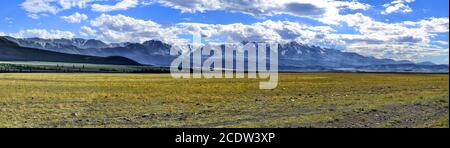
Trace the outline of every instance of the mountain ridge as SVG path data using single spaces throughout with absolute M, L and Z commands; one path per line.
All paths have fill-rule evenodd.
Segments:
M 12 38 L 4 37 L 0 37 L 0 60 L 7 61 L 36 61 L 59 62 L 77 63 L 100 64 L 124 65 L 142 65 L 130 59 L 119 56 L 100 57 L 83 55 L 71 54 L 56 52 L 45 50 L 25 47 L 21 47 L 20 45 L 15 42 L 10 40 Z
M 372 71 L 389 71 L 436 72 L 448 72 L 448 65 L 440 65 L 429 62 L 416 63 L 409 61 L 397 61 L 390 59 L 380 59 L 373 57 L 362 56 L 356 53 L 345 52 L 335 49 L 306 45 L 294 42 L 283 44 L 278 44 L 279 48 L 279 65 L 282 70 L 293 70 L 298 71 L 319 70 L 330 71 L 342 69 L 350 69 Z M 37 38 L 23 39 L 18 39 L 10 37 L 9 39 L 24 47 L 28 47 L 57 52 L 83 55 L 104 57 L 117 56 L 122 56 L 146 65 L 169 66 L 175 57 L 170 55 L 170 51 L 171 45 L 155 40 L 151 40 L 141 43 L 116 43 L 108 44 L 99 40 L 89 39 L 41 39 Z

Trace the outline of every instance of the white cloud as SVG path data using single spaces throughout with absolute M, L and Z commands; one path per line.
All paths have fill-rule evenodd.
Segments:
M 29 17 L 33 19 L 37 19 L 43 16 L 50 14 L 56 14 L 64 10 L 67 10 L 75 7 L 80 8 L 85 8 L 88 4 L 98 0 L 25 0 L 24 2 L 19 5 L 26 11 L 27 11 Z
M 413 11 L 407 4 L 407 3 L 411 3 L 415 1 L 416 0 L 395 0 L 390 3 L 385 4 L 382 6 L 386 8 L 381 14 L 387 15 L 388 14 L 401 12 L 402 13 L 408 13 Z
M 211 40 L 226 38 L 220 42 L 233 42 L 252 41 L 261 42 L 283 42 L 296 41 L 308 43 L 316 42 L 317 43 L 322 42 L 323 37 L 327 34 L 334 31 L 331 27 L 323 26 L 319 26 L 315 27 L 297 23 L 285 21 L 268 21 L 246 25 L 240 23 L 224 25 L 193 23 L 180 23 L 173 26 L 164 27 L 150 20 L 141 20 L 122 15 L 115 15 L 115 16 L 103 14 L 99 17 L 91 21 L 91 26 L 95 28 L 97 38 L 109 42 L 142 42 L 154 39 L 170 43 L 175 43 L 186 42 L 186 39 L 180 38 L 178 37 L 181 35 L 200 33 Z M 94 29 L 89 29 L 85 27 L 82 29 L 85 35 L 92 33 Z
M 175 28 L 179 30 L 178 32 L 184 34 L 192 34 L 197 32 L 202 34 L 202 36 L 213 39 L 216 38 L 222 39 L 225 38 L 227 42 L 231 42 L 233 43 L 245 41 L 258 42 L 274 42 L 283 43 L 293 41 L 308 43 L 317 43 L 322 41 L 324 35 L 329 33 L 334 30 L 329 27 L 322 26 L 316 27 L 310 26 L 292 22 L 286 21 L 272 21 L 268 21 L 246 25 L 238 23 L 234 24 L 222 25 L 202 24 L 196 23 L 183 23 L 177 24 Z
M 159 0 L 157 2 L 165 6 L 180 10 L 183 12 L 188 13 L 203 12 L 216 10 L 220 10 L 232 12 L 237 12 L 247 14 L 258 17 L 263 17 L 286 14 L 287 15 L 316 19 L 325 23 L 338 24 L 341 10 L 366 10 L 370 8 L 370 5 L 354 1 L 321 0 L 245 0 Z
M 449 19 L 447 18 L 429 18 L 431 19 L 422 20 L 417 22 L 413 22 L 409 21 L 402 23 L 406 26 L 417 27 L 419 27 L 428 32 L 437 33 L 444 33 L 449 32 Z
M 95 19 L 91 21 L 92 26 L 108 29 L 112 29 L 114 30 L 127 32 L 134 31 L 143 31 L 159 29 L 160 25 L 152 21 L 148 20 L 149 21 L 141 20 L 137 19 L 119 14 L 120 15 L 111 16 L 113 15 L 102 14 L 102 15 Z
M 93 11 L 106 12 L 121 10 L 125 10 L 142 5 L 146 6 L 151 4 L 158 3 L 168 7 L 181 10 L 183 12 L 191 12 L 189 13 L 219 10 L 243 13 L 258 17 L 263 17 L 283 14 L 316 19 L 328 23 L 336 23 L 336 16 L 340 16 L 340 10 L 366 10 L 370 8 L 370 5 L 353 0 L 352 1 L 330 0 L 122 0 L 113 5 L 101 4 L 97 3 L 93 4 L 94 2 L 109 1 L 111 0 L 26 0 L 21 5 L 22 8 L 28 12 L 29 17 L 37 19 L 43 15 L 54 14 L 73 8 L 85 8 L 89 6 L 91 7 Z
M 152 0 L 141 0 L 141 4 L 144 6 L 147 6 L 152 4 L 155 2 Z
M 331 34 L 327 36 L 328 39 L 338 41 L 347 51 L 356 52 L 368 56 L 374 56 L 380 58 L 389 58 L 401 60 L 416 60 L 421 57 L 427 56 L 448 55 L 448 47 L 437 46 L 430 44 L 433 40 L 435 33 L 448 33 L 448 18 L 432 18 L 414 22 L 389 23 L 379 22 L 371 18 L 358 13 L 357 14 L 347 15 L 345 17 L 348 26 L 355 28 L 358 32 L 358 34 Z
M 448 48 L 437 46 L 432 46 L 424 44 L 411 44 L 407 43 L 391 44 L 384 43 L 378 44 L 369 44 L 361 42 L 357 43 L 351 44 L 347 46 L 346 45 L 347 51 L 354 52 L 364 55 L 369 56 L 373 56 L 379 58 L 386 58 L 400 60 L 405 60 L 416 61 L 423 57 L 448 55 Z
M 55 14 L 63 10 L 66 10 L 75 7 L 82 8 L 86 8 L 89 4 L 93 11 L 106 12 L 121 10 L 126 10 L 143 4 L 144 6 L 158 3 L 165 6 L 180 10 L 185 13 L 190 13 L 211 11 L 218 10 L 243 13 L 262 18 L 263 17 L 278 15 L 289 15 L 314 19 L 324 23 L 338 25 L 341 21 L 342 14 L 340 14 L 342 10 L 368 10 L 371 6 L 367 4 L 356 1 L 326 0 L 157 0 L 123 0 L 113 5 L 97 4 L 91 4 L 94 2 L 103 0 L 26 0 L 21 6 L 29 13 L 29 17 L 37 19 L 43 15 L 50 14 Z
M 31 18 L 32 19 L 38 19 L 41 17 L 37 14 L 28 14 L 27 16 Z
M 142 42 L 147 40 L 156 39 L 164 41 L 164 31 L 162 27 L 158 24 L 150 20 L 146 21 L 147 20 L 141 20 L 122 15 L 116 15 L 112 16 L 112 15 L 103 14 L 91 21 L 91 26 L 96 28 L 98 31 L 97 38 L 103 40 L 107 42 Z
M 3 18 L 2 22 L 10 24 L 13 24 L 14 22 L 14 18 L 8 17 L 4 17 L 6 18 Z
M 139 1 L 137 0 L 122 0 L 114 5 L 110 5 L 94 4 L 91 6 L 93 11 L 103 12 L 107 12 L 121 10 L 127 10 L 127 9 L 136 7 L 139 3 Z
M 374 39 L 388 41 L 386 40 L 401 42 L 417 42 L 428 43 L 433 35 L 433 33 L 438 32 L 443 33 L 448 31 L 448 18 L 433 18 L 416 22 L 389 23 L 379 22 L 369 17 L 363 15 L 359 13 L 351 15 L 346 15 L 345 20 L 349 26 L 355 28 L 359 33 L 365 37 L 369 37 Z
M 95 2 L 111 1 L 109 0 L 26 0 L 20 4 L 21 8 L 25 10 L 30 18 L 34 19 L 38 19 L 45 15 L 52 14 L 56 14 L 62 11 L 67 10 L 74 8 L 78 8 L 82 9 L 90 6 L 93 11 L 103 12 L 107 12 L 121 10 L 126 10 L 138 6 L 139 4 L 146 5 L 150 5 L 153 1 L 143 0 L 140 4 L 138 0 L 122 0 L 114 5 L 98 4 L 92 4 Z
M 28 12 L 32 14 L 43 13 L 51 13 L 55 14 L 59 12 L 60 10 L 61 9 L 53 4 L 58 2 L 55 0 L 27 0 L 21 4 L 22 8 L 26 10 Z
M 91 28 L 86 26 L 83 26 L 80 28 L 81 30 L 80 34 L 83 36 L 88 37 L 92 36 L 95 37 L 97 32 L 97 31 Z
M 367 10 L 372 7 L 368 4 L 363 3 L 355 1 L 336 1 L 334 2 L 336 6 L 336 7 L 341 8 L 343 8 L 353 10 Z
M 449 43 L 448 41 L 444 41 L 438 40 L 439 41 L 434 41 L 432 42 L 437 43 L 443 45 L 447 45 L 448 47 Z
M 61 20 L 62 19 L 67 22 L 70 23 L 81 23 L 83 21 L 88 19 L 88 16 L 84 14 L 81 14 L 77 12 L 73 14 L 68 16 L 61 16 Z
M 69 31 L 53 30 L 48 31 L 44 29 L 28 29 L 26 30 L 22 30 L 16 33 L 13 33 L 9 35 L 18 38 L 30 38 L 37 37 L 47 39 L 59 39 L 63 38 L 70 39 L 75 37 L 75 34 Z

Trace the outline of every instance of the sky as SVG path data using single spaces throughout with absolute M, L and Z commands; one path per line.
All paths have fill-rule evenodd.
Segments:
M 449 0 L 9 0 L 0 2 L 0 36 L 11 36 L 19 38 L 37 37 L 50 39 L 63 38 L 76 38 L 97 39 L 108 43 L 123 42 L 143 42 L 149 40 L 160 40 L 170 44 L 188 43 L 193 34 L 202 34 L 205 42 L 216 43 L 249 41 L 286 43 L 294 41 L 305 44 L 337 49 L 369 56 L 399 60 L 410 60 L 416 62 L 430 61 L 435 63 L 444 64 L 449 64 L 449 11 Z

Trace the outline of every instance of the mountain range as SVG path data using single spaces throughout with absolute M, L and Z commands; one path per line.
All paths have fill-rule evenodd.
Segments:
M 125 57 L 117 56 L 101 57 L 66 53 L 50 51 L 48 50 L 32 48 L 20 46 L 20 45 L 13 41 L 9 40 L 11 38 L 0 37 L 0 61 L 37 61 L 54 62 L 77 63 L 103 64 L 124 65 L 141 65 L 141 64 Z
M 8 60 L 8 54 L 4 55 L 5 51 L 12 50 L 23 52 L 23 60 L 43 60 L 47 61 L 56 60 L 64 60 L 68 58 L 61 59 L 60 56 L 71 56 L 72 61 L 76 59 L 85 59 L 88 57 L 97 61 L 101 59 L 104 60 L 112 59 L 122 64 L 138 64 L 162 66 L 169 66 L 172 61 L 175 57 L 170 55 L 170 51 L 171 45 L 164 43 L 160 41 L 152 40 L 141 43 L 118 43 L 108 44 L 98 40 L 74 39 L 45 39 L 35 38 L 19 39 L 11 37 L 0 37 L 0 60 Z M 344 52 L 339 50 L 306 45 L 295 42 L 284 44 L 279 44 L 279 68 L 283 71 L 359 71 L 382 72 L 448 72 L 448 65 L 438 65 L 430 62 L 416 63 L 409 61 L 397 61 L 389 59 L 381 59 L 363 56 L 356 53 Z M 45 56 L 39 56 L 33 55 L 38 51 L 42 54 L 48 54 Z M 37 57 L 42 57 L 39 59 L 35 59 Z M 33 57 L 34 59 L 26 59 Z

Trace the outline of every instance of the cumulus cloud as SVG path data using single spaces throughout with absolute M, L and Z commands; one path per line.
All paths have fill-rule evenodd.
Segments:
M 56 14 L 64 10 L 67 10 L 75 7 L 78 8 L 85 8 L 88 4 L 98 0 L 25 0 L 24 2 L 19 5 L 27 12 L 29 17 L 35 19 L 37 19 L 43 16 L 50 14 Z
M 80 22 L 88 19 L 88 16 L 84 14 L 81 14 L 77 12 L 73 14 L 68 16 L 61 16 L 61 20 L 62 19 L 67 22 L 70 23 L 82 23 Z
M 408 27 L 401 23 L 388 23 L 380 22 L 376 21 L 369 17 L 363 15 L 359 13 L 356 14 L 348 15 L 345 17 L 347 24 L 351 27 L 355 28 L 359 33 L 365 37 L 367 37 L 379 40 L 392 41 L 396 41 L 400 40 L 405 41 L 413 41 L 407 39 L 413 39 L 416 41 L 424 41 L 424 42 L 428 41 L 428 32 L 423 29 L 414 27 L 412 28 Z
M 340 15 L 340 11 L 349 9 L 352 10 L 366 10 L 370 8 L 370 5 L 354 1 L 321 0 L 246 0 L 159 0 L 157 2 L 165 6 L 181 10 L 182 12 L 189 13 L 201 12 L 219 10 L 248 14 L 257 17 L 263 17 L 286 14 L 294 16 L 312 18 L 327 23 L 337 24 Z
M 28 29 L 26 30 L 22 30 L 16 33 L 13 33 L 9 35 L 17 38 L 30 38 L 37 37 L 47 39 L 60 39 L 62 38 L 71 39 L 75 37 L 75 34 L 69 31 L 53 30 L 47 31 L 49 30 L 41 29 Z
M 139 4 L 139 0 L 123 0 L 113 5 L 99 4 L 93 2 L 98 2 L 109 1 L 107 0 L 26 0 L 20 4 L 21 8 L 25 10 L 30 18 L 34 19 L 38 19 L 49 14 L 56 14 L 62 11 L 67 10 L 74 8 L 78 8 L 82 9 L 90 6 L 93 11 L 103 12 L 107 12 L 121 10 L 126 10 L 135 7 Z M 147 4 L 144 0 L 142 4 Z
M 95 27 L 98 31 L 97 38 L 104 40 L 108 42 L 141 42 L 152 39 L 160 39 L 162 36 L 162 29 L 160 25 L 150 20 L 146 21 L 147 20 L 141 20 L 126 16 L 122 15 L 116 15 L 112 16 L 112 15 L 103 14 L 91 21 L 91 26 Z
M 121 10 L 127 10 L 127 9 L 136 7 L 139 3 L 139 0 L 122 0 L 114 5 L 110 5 L 94 4 L 91 6 L 93 11 L 104 12 L 116 11 Z
M 328 39 L 338 41 L 347 51 L 356 52 L 368 56 L 374 56 L 380 58 L 389 58 L 403 60 L 414 60 L 424 56 L 448 55 L 448 47 L 437 46 L 430 44 L 433 40 L 435 33 L 449 33 L 448 24 L 448 18 L 432 18 L 414 22 L 388 23 L 380 22 L 359 13 L 351 15 L 347 15 L 345 18 L 348 25 L 358 31 L 358 34 L 331 34 L 327 36 Z
M 160 40 L 170 43 L 176 43 L 185 42 L 188 40 L 178 37 L 181 35 L 194 34 L 199 33 L 204 37 L 213 40 L 224 42 L 240 42 L 244 41 L 265 42 L 287 42 L 291 41 L 308 42 L 320 42 L 326 34 L 334 31 L 331 27 L 325 26 L 312 26 L 286 21 L 268 21 L 246 25 L 239 23 L 222 25 L 220 24 L 183 23 L 176 24 L 168 27 L 164 27 L 150 20 L 141 20 L 122 15 L 111 15 L 103 14 L 91 21 L 91 26 L 97 30 L 97 38 L 110 42 L 142 42 L 153 39 Z M 84 27 L 82 29 L 85 34 L 93 33 L 92 29 Z
M 183 23 L 177 24 L 175 28 L 179 30 L 178 32 L 185 34 L 201 33 L 201 35 L 207 38 L 213 39 L 215 38 L 224 39 L 226 40 L 222 42 L 231 42 L 233 43 L 245 41 L 256 42 L 273 42 L 282 43 L 294 41 L 311 43 L 321 41 L 322 37 L 326 34 L 334 30 L 329 27 L 323 26 L 319 26 L 315 27 L 297 23 L 286 21 L 274 21 L 268 20 L 268 21 L 246 25 L 240 23 L 223 25 L 204 24 L 196 23 Z
M 376 44 L 354 43 L 356 44 L 351 44 L 346 47 L 347 51 L 359 53 L 366 56 L 373 56 L 379 58 L 386 58 L 400 60 L 407 60 L 416 61 L 421 58 L 425 57 L 434 56 L 439 56 L 448 55 L 448 48 L 443 47 L 439 46 L 432 46 L 424 44 L 410 44 L 406 43 L 398 44 Z
M 97 31 L 91 28 L 92 27 L 85 26 L 83 26 L 79 29 L 81 30 L 80 35 L 87 37 L 95 37 L 97 32 Z
M 408 22 L 390 23 L 380 22 L 375 20 L 360 13 L 346 15 L 342 18 L 344 23 L 354 29 L 358 32 L 354 34 L 329 34 L 325 36 L 326 39 L 347 51 L 357 53 L 368 56 L 373 56 L 379 58 L 387 58 L 399 60 L 410 60 L 414 61 L 421 58 L 429 56 L 442 56 L 449 55 L 449 51 L 448 46 L 439 46 L 431 44 L 438 33 L 449 33 L 449 22 L 448 18 L 432 18 L 421 20 L 416 22 L 406 21 Z
M 394 13 L 400 13 L 398 12 L 404 13 L 408 13 L 414 11 L 406 4 L 414 2 L 416 0 L 395 0 L 390 3 L 384 4 L 383 7 L 385 7 L 385 10 L 380 13 L 385 15 L 389 14 Z
M 428 31 L 426 32 L 439 33 L 444 33 L 449 32 L 449 19 L 447 18 L 429 18 L 431 19 L 427 19 L 416 22 L 407 21 L 403 23 L 403 25 L 413 27 L 419 27 L 424 30 Z
M 125 10 L 136 7 L 139 5 L 149 5 L 158 3 L 164 6 L 180 10 L 185 13 L 193 13 L 219 10 L 224 11 L 248 14 L 260 18 L 277 15 L 289 15 L 314 19 L 324 23 L 338 25 L 341 20 L 342 15 L 340 14 L 342 10 L 366 10 L 370 8 L 370 5 L 356 1 L 326 0 L 242 0 L 122 0 L 113 5 L 99 4 L 94 2 L 103 0 L 27 0 L 21 4 L 22 8 L 27 11 L 30 18 L 37 19 L 45 15 L 51 14 L 55 14 L 61 11 L 76 7 L 83 8 L 90 6 L 93 11 L 106 12 L 121 10 Z

